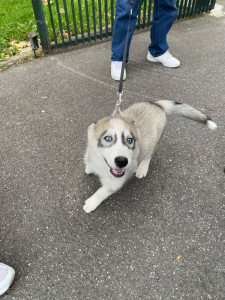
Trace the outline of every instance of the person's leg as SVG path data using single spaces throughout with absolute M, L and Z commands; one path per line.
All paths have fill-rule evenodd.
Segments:
M 123 59 L 123 54 L 125 43 L 128 25 L 129 20 L 130 6 L 131 0 L 117 0 L 116 5 L 116 12 L 113 30 L 112 45 L 112 50 L 111 61 L 122 61 Z M 132 37 L 135 27 L 139 2 L 139 0 L 134 0 L 133 10 L 130 22 L 130 26 L 128 44 L 126 59 L 126 61 L 128 61 L 129 55 L 129 49 Z
M 149 50 L 150 54 L 154 57 L 157 57 L 163 55 L 168 49 L 169 48 L 167 42 L 167 35 L 171 28 L 173 23 L 176 18 L 177 12 L 177 8 L 175 2 L 175 0 L 154 0 L 153 22 L 151 30 L 151 42 L 149 46 Z
M 2 263 L 0 263 L 0 295 L 4 294 L 8 289 L 12 283 L 14 279 L 15 273 L 14 269 Z

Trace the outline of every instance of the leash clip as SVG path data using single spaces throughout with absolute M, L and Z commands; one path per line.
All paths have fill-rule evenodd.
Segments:
M 119 99 L 116 103 L 115 109 L 114 110 L 111 116 L 113 117 L 117 117 L 115 116 L 119 113 L 122 114 L 120 108 L 121 102 L 122 104 L 122 100 L 123 90 L 122 92 L 118 92 L 117 94 L 119 97 Z
M 116 107 L 119 108 L 120 104 L 121 106 L 122 100 L 123 90 L 122 92 L 118 92 L 117 94 L 119 97 L 119 99 L 116 103 Z

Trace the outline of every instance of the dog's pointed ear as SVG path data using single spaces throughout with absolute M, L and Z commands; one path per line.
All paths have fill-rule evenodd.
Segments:
M 88 128 L 88 140 L 90 140 L 93 135 L 94 130 L 96 125 L 96 123 L 92 123 Z
M 92 129 L 95 127 L 96 123 L 92 123 L 88 128 L 89 129 L 87 130 Z

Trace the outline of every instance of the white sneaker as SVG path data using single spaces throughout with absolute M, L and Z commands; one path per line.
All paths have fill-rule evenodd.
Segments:
M 111 76 L 114 80 L 119 81 L 120 79 L 121 72 L 122 66 L 122 61 L 111 61 Z M 126 78 L 126 69 L 124 68 L 123 80 L 127 79 Z
M 169 53 L 169 51 L 167 51 L 162 55 L 157 57 L 153 57 L 150 53 L 148 50 L 148 52 L 147 59 L 152 62 L 159 62 L 163 64 L 165 66 L 171 68 L 175 68 L 180 66 L 180 61 L 178 60 Z
M 14 269 L 2 263 L 0 263 L 0 295 L 4 294 L 8 289 L 12 283 L 14 279 L 15 275 L 15 273 Z

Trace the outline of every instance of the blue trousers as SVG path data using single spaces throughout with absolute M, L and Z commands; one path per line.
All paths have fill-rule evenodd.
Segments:
M 165 53 L 168 48 L 167 39 L 167 35 L 172 26 L 177 14 L 177 8 L 174 0 L 154 0 L 153 23 L 151 28 L 151 32 L 150 36 L 151 42 L 149 45 L 148 49 L 152 56 L 156 57 L 161 55 Z M 112 45 L 112 52 L 111 61 L 122 61 L 123 57 L 123 53 L 125 42 L 129 19 L 130 5 L 130 0 L 117 0 L 116 5 L 116 12 L 114 26 L 113 30 Z M 130 22 L 130 27 L 128 43 L 128 48 L 127 52 L 126 61 L 128 61 L 129 55 L 129 49 L 134 29 L 136 24 L 139 2 L 139 0 L 134 0 L 133 10 Z

